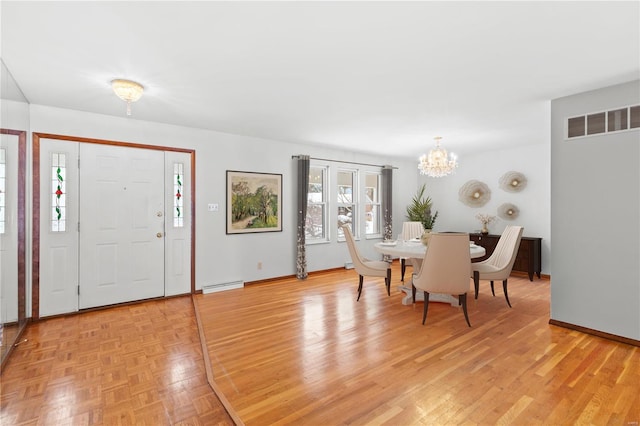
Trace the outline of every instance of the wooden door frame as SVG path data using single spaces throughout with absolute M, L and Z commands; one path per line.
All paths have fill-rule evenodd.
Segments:
M 18 320 L 17 318 L 18 330 L 14 341 L 9 342 L 5 341 L 1 343 L 9 345 L 7 351 L 4 357 L 0 363 L 0 374 L 3 370 L 15 346 L 14 344 L 19 340 L 25 329 L 27 317 L 26 316 L 26 173 L 27 131 L 3 128 L 0 128 L 0 134 L 16 136 L 18 138 L 17 191 L 17 256 L 18 260 L 17 269 L 17 286 Z
M 32 186 L 33 190 L 32 211 L 32 320 L 39 320 L 40 296 L 40 201 L 40 139 L 49 139 L 81 143 L 89 143 L 131 148 L 137 148 L 173 152 L 190 153 L 191 175 L 190 207 L 191 211 L 191 256 L 190 262 L 191 274 L 190 293 L 195 295 L 195 232 L 196 226 L 195 193 L 196 184 L 195 179 L 196 166 L 195 161 L 195 150 L 191 149 L 144 144 L 62 135 L 35 132 L 31 135 L 33 139 L 32 162 Z

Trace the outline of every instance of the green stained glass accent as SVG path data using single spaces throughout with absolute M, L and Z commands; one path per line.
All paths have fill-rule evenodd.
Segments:
M 66 210 L 66 201 L 64 196 L 66 189 L 65 185 L 66 167 L 66 154 L 62 153 L 52 153 L 51 164 L 52 196 L 52 203 L 51 232 L 65 232 L 66 226 L 65 222 Z
M 183 210 L 183 179 L 184 165 L 181 163 L 174 163 L 174 213 L 173 217 L 174 221 L 174 227 L 184 227 Z

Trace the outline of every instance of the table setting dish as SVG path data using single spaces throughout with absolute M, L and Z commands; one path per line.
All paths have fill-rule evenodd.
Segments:
M 422 244 L 422 242 L 420 238 L 413 238 L 413 239 L 405 241 L 405 243 L 410 244 Z

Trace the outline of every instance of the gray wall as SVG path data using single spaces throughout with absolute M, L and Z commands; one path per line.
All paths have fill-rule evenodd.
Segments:
M 551 222 L 553 262 L 553 273 L 551 287 L 551 319 L 633 339 L 640 339 L 640 129 L 565 140 L 565 122 L 568 117 L 640 104 L 640 81 L 627 83 L 554 100 L 551 106 Z

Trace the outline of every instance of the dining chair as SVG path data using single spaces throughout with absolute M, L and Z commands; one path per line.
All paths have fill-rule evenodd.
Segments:
M 501 235 L 498 241 L 495 249 L 487 259 L 476 263 L 472 263 L 471 268 L 475 291 L 475 299 L 478 299 L 479 285 L 479 280 L 489 280 L 493 296 L 495 296 L 494 285 L 494 281 L 499 280 L 503 280 L 503 289 L 506 301 L 509 307 L 511 306 L 508 296 L 507 283 L 513 267 L 519 247 L 523 231 L 523 226 L 507 226 Z
M 407 241 L 412 239 L 421 237 L 424 232 L 424 227 L 422 223 L 417 221 L 408 221 L 403 223 L 402 233 L 401 236 L 404 241 Z M 401 282 L 404 282 L 404 278 L 407 264 L 406 261 L 409 260 L 409 265 L 414 266 L 410 263 L 410 259 L 404 257 L 400 257 L 401 265 Z
M 387 291 L 387 293 L 390 297 L 391 267 L 389 263 L 385 261 L 380 261 L 370 260 L 362 256 L 357 248 L 357 247 L 349 226 L 343 226 L 342 227 L 354 268 L 359 275 L 358 295 L 357 300 L 359 302 L 362 290 L 364 276 L 381 277 L 385 277 L 385 284 Z
M 467 293 L 471 288 L 469 274 L 471 263 L 469 245 L 469 233 L 436 233 L 431 236 L 420 270 L 413 273 L 412 288 L 412 297 L 415 304 L 416 289 L 424 292 L 424 303 L 422 324 L 424 325 L 426 320 L 429 302 L 429 294 L 433 293 L 457 295 L 467 323 L 471 328 L 467 308 Z

